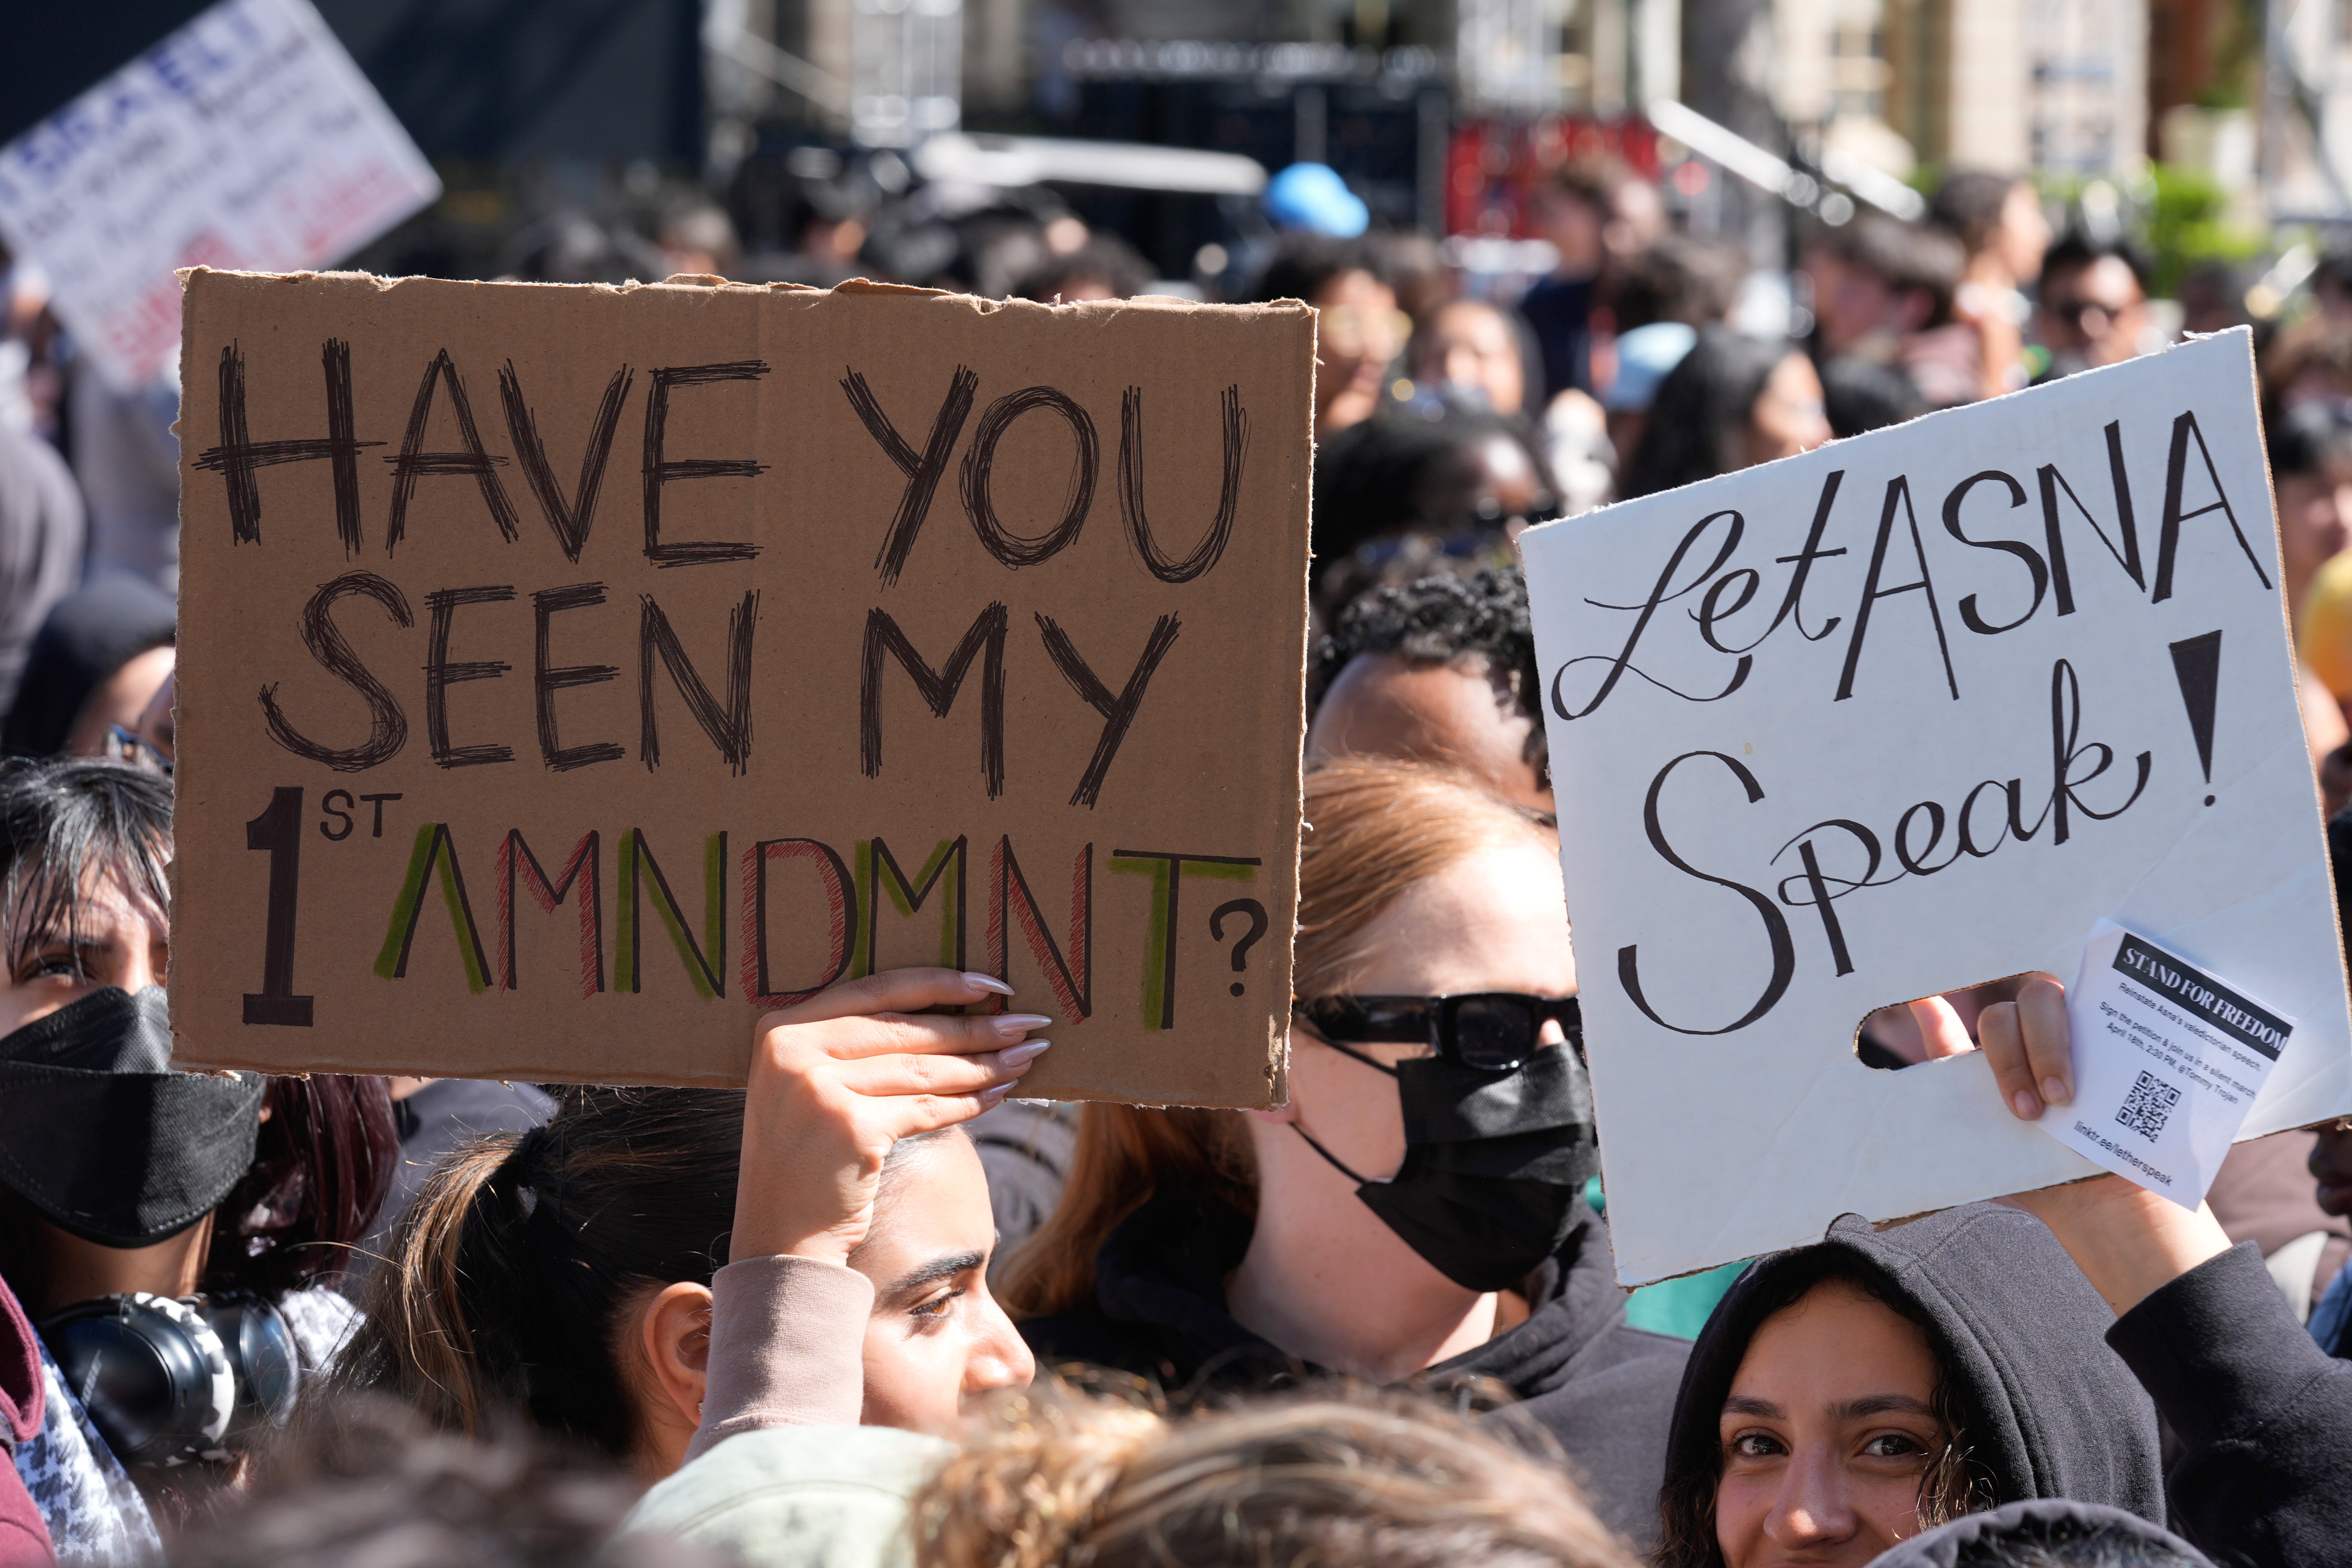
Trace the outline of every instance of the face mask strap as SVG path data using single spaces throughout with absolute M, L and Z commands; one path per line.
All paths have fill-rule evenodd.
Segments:
M 1360 1186 L 1381 1184 L 1371 1182 L 1354 1172 L 1334 1155 L 1317 1140 L 1306 1132 L 1303 1127 L 1295 1121 L 1288 1124 L 1314 1151 L 1349 1180 Z
M 1393 1067 L 1381 1062 L 1341 1043 L 1319 1036 L 1316 1038 L 1329 1047 L 1393 1079 L 1401 1078 L 1398 1070 Z

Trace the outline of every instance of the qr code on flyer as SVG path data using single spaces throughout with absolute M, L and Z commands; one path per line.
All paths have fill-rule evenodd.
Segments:
M 2182 1091 L 2142 1070 L 2129 1090 L 2116 1117 L 2116 1122 L 2153 1142 L 2157 1141 Z

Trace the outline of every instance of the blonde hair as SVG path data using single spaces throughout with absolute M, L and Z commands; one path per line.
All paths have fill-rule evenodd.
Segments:
M 1293 993 L 1302 1000 L 1348 992 L 1370 957 L 1370 933 L 1378 918 L 1408 889 L 1491 844 L 1539 835 L 1538 816 L 1502 799 L 1463 774 L 1430 764 L 1351 757 L 1307 773 Z M 1255 1217 L 1257 1177 L 1245 1133 L 1233 1112 L 1091 1103 L 1086 1106 L 1063 1199 L 1043 1226 L 1007 1258 L 997 1295 L 1016 1318 L 1077 1310 L 1094 1298 L 1096 1256 L 1109 1232 L 1164 1186 L 1200 1193 Z
M 1633 1563 L 1556 1466 L 1507 1445 L 1470 1420 L 1407 1396 L 1329 1391 L 1299 1398 L 1255 1400 L 1185 1417 L 1166 1417 L 1135 1405 L 1045 1384 L 994 1398 L 971 1423 L 966 1441 L 916 1499 L 916 1568 L 1189 1568 L 1237 1563 L 1321 1568 L 1633 1568 Z

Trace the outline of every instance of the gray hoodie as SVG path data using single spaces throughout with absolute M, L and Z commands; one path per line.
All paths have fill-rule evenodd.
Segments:
M 1969 1459 L 1989 1484 L 1995 1504 L 2053 1497 L 2117 1507 L 2153 1522 L 2166 1519 L 2156 1414 L 2148 1395 L 2104 1337 L 2116 1318 L 2046 1227 L 2021 1211 L 1978 1203 L 1879 1231 L 1855 1215 L 1835 1220 L 1822 1243 L 1761 1258 L 1726 1295 L 1693 1348 L 1675 1408 L 1666 1462 L 1667 1490 L 1711 1489 L 1719 1463 L 1719 1413 L 1748 1344 L 1762 1321 L 1831 1262 L 1846 1263 L 1871 1278 L 1922 1322 L 1949 1378 L 1969 1443 Z

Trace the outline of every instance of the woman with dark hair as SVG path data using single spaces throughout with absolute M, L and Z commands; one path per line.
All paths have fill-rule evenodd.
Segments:
M 1250 298 L 1260 302 L 1296 299 L 1318 309 L 1315 435 L 1322 441 L 1376 415 L 1382 404 L 1391 364 L 1401 352 L 1410 330 L 1379 253 L 1370 246 L 1313 235 L 1297 235 L 1286 238 L 1273 253 L 1257 278 Z
M 1824 1242 L 1759 1260 L 1723 1300 L 1693 1350 L 1675 1406 L 1662 1497 L 1662 1568 L 1744 1568 L 1792 1563 L 1858 1568 L 1905 1540 L 1978 1511 L 2047 1499 L 2113 1508 L 2177 1530 L 2217 1561 L 2279 1568 L 2339 1559 L 2352 1528 L 2352 1366 L 2329 1356 L 2304 1330 L 2252 1241 L 2233 1246 L 2206 1205 L 2192 1209 L 2109 1173 L 1879 1228 L 1851 1214 L 1833 1223 Z M 1987 1076 L 2011 1116 L 2029 1122 L 2074 1101 L 2075 1088 L 2066 993 L 2054 977 L 2036 973 L 1979 1015 L 1977 1047 L 1942 998 L 1912 1004 L 1944 1057 L 1981 1048 Z M 2159 1471 L 2158 1417 L 2176 1454 L 2168 1474 Z
M 478 1435 L 509 1415 L 579 1441 L 657 1480 L 729 1432 L 705 1421 L 706 1407 L 753 1426 L 762 1405 L 809 1391 L 761 1392 L 771 1343 L 840 1323 L 863 1348 L 862 1375 L 836 1418 L 923 1431 L 952 1426 L 964 1396 L 1028 1383 L 1034 1363 L 986 1285 L 995 1226 L 979 1157 L 956 1123 L 1001 1102 L 1046 1044 L 1023 1038 L 1050 1019 L 1024 1014 L 915 1016 L 930 1008 L 990 1003 L 1007 989 L 992 977 L 944 971 L 894 971 L 846 984 L 761 1021 L 758 1053 L 792 1057 L 793 1105 L 894 1095 L 934 1105 L 936 1120 L 901 1127 L 858 1158 L 866 1189 L 854 1236 L 821 1263 L 793 1224 L 762 1218 L 810 1189 L 823 1208 L 841 1184 L 834 1172 L 746 1189 L 746 1171 L 772 1170 L 745 1153 L 764 1122 L 747 1128 L 741 1090 L 588 1088 L 567 1090 L 545 1127 L 474 1142 L 439 1167 L 394 1236 L 388 1265 L 370 1279 L 366 1320 L 337 1367 L 341 1384 L 401 1399 L 440 1428 Z M 824 1041 L 845 1039 L 853 1060 L 805 1089 Z M 983 1052 L 976 1068 L 921 1061 L 924 1052 Z M 887 1088 L 887 1074 L 910 1062 L 920 1088 Z M 803 1166 L 820 1143 L 814 1135 L 785 1139 Z M 777 1305 L 779 1282 L 806 1287 L 789 1312 Z M 948 1092 L 940 1073 L 972 1076 L 971 1095 Z M 755 1095 L 770 1075 L 755 1061 Z
M 1947 173 L 1930 205 L 1929 219 L 1961 241 L 1967 258 L 1953 304 L 1953 316 L 1974 331 L 1979 339 L 1983 397 L 2021 389 L 2030 379 L 2023 355 L 2022 330 L 2031 317 L 2031 306 L 2022 291 L 2039 278 L 2053 236 L 2033 184 L 2019 175 L 1965 169 Z
M 321 1369 L 350 1329 L 354 1309 L 332 1289 L 388 1184 L 394 1139 L 383 1080 L 320 1074 L 306 1080 L 175 1072 L 163 984 L 169 973 L 170 784 L 156 775 L 107 762 L 14 763 L 0 773 L 0 1273 L 41 1332 L 47 1399 L 43 1429 L 16 1458 L 66 1562 L 119 1557 L 155 1539 L 154 1514 L 182 1518 L 237 1468 L 247 1442 L 287 1419 L 305 1373 Z M 127 1375 L 124 1366 L 152 1366 L 152 1378 Z
M 1311 541 L 1315 556 L 1314 608 L 1328 622 L 1358 595 L 1382 586 L 1512 564 L 1512 542 L 1528 527 L 1562 515 L 1561 494 L 1549 464 L 1524 421 L 1453 406 L 1433 419 L 1404 411 L 1365 422 L 1325 444 L 1318 453 L 1312 505 Z
M 86 756 L 119 754 L 117 730 L 133 730 L 173 670 L 176 608 L 172 597 L 143 578 L 116 573 L 94 579 L 57 602 L 27 650 L 21 684 L 0 731 L 0 745 L 9 756 L 39 758 L 65 754 Z
M 2124 1363 L 2100 1339 L 2113 1316 L 2050 1233 L 2028 1215 L 1975 1204 L 1881 1232 L 1852 1215 L 1836 1222 L 1822 1243 L 1762 1259 L 1724 1297 L 1694 1347 L 1676 1405 L 1661 1500 L 1664 1568 L 1734 1568 L 1790 1559 L 1826 1564 L 1866 1563 L 1901 1540 L 1961 1515 L 2023 1499 L 2061 1497 L 2124 1508 L 2159 1523 L 2165 1513 L 2153 1408 Z
M 1752 338 L 1712 323 L 1701 329 L 1696 342 L 1661 384 L 1619 489 L 1628 499 L 1659 492 L 1818 447 L 1831 438 L 1821 379 L 1808 357 L 1786 342 Z

